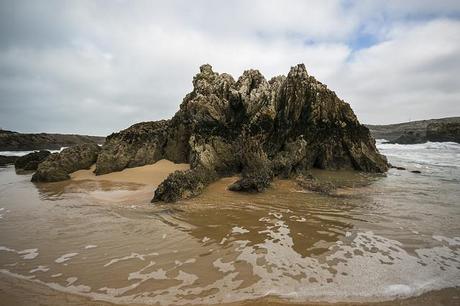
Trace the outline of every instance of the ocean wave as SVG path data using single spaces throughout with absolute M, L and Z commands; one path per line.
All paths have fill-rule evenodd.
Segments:
M 460 169 L 458 162 L 460 158 L 460 144 L 452 142 L 428 142 L 420 144 L 393 144 L 385 143 L 387 140 L 380 139 L 376 141 L 377 147 L 382 154 L 386 155 L 391 163 L 395 163 L 397 164 L 426 166 L 429 168 L 442 172 L 446 170 L 440 169 L 443 168 Z
M 0 155 L 7 156 L 23 156 L 34 152 L 41 151 L 39 150 L 30 150 L 26 151 L 0 151 Z M 68 147 L 62 147 L 58 150 L 42 149 L 43 150 L 47 150 L 51 152 L 52 153 L 58 153 Z

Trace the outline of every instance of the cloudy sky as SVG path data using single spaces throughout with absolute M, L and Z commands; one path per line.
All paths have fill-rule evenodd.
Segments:
M 105 135 L 140 121 L 168 118 L 174 114 L 186 93 L 191 90 L 191 81 L 201 64 L 210 63 L 216 72 L 229 72 L 236 78 L 247 68 L 258 68 L 267 78 L 288 72 L 290 67 L 298 63 L 305 63 L 309 73 L 315 76 L 351 105 L 362 122 L 379 124 L 460 115 L 460 1 L 425 0 L 385 1 L 360 0 L 278 1 L 265 0 L 163 1 L 42 1 L 0 0 L 0 128 L 25 132 L 57 132 Z

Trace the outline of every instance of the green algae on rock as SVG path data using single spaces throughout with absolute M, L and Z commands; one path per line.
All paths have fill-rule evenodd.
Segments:
M 191 169 L 184 173 L 173 173 L 158 187 L 154 197 L 155 201 L 173 201 L 197 195 L 208 184 L 219 177 L 239 173 L 243 177 L 229 188 L 236 191 L 263 191 L 275 176 L 288 177 L 303 173 L 312 168 L 331 169 L 352 169 L 368 172 L 385 172 L 389 168 L 386 158 L 379 153 L 368 129 L 358 121 L 350 106 L 324 85 L 308 74 L 303 63 L 291 68 L 289 75 L 274 77 L 268 82 L 258 70 L 247 70 L 236 82 L 230 74 L 214 72 L 209 64 L 201 66 L 200 71 L 193 79 L 193 90 L 185 96 L 179 110 L 171 120 L 140 123 L 108 137 L 97 160 L 96 175 L 152 163 L 164 158 L 177 162 L 190 162 Z

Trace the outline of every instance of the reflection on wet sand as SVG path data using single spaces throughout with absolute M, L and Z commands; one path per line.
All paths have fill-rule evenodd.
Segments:
M 40 195 L 41 199 L 46 200 L 61 200 L 64 196 L 77 195 L 83 192 L 93 194 L 100 192 L 111 193 L 116 198 L 122 191 L 138 191 L 146 187 L 144 186 L 146 185 L 134 183 L 127 183 L 104 181 L 96 181 L 86 180 L 78 181 L 69 180 L 65 181 L 52 183 L 34 183 Z M 133 193 L 129 193 L 131 197 Z M 151 188 L 149 188 L 150 192 L 151 194 Z
M 269 234 L 266 228 L 281 221 L 289 229 L 293 244 L 293 249 L 303 257 L 321 254 L 353 227 L 351 212 L 354 207 L 342 199 L 330 197 L 315 193 L 303 194 L 295 182 L 288 180 L 275 181 L 272 187 L 263 194 L 253 194 L 235 193 L 227 190 L 227 186 L 237 178 L 224 178 L 210 186 L 204 194 L 196 198 L 177 205 L 181 210 L 174 213 L 171 219 L 181 220 L 194 226 L 190 234 L 200 240 L 219 242 L 223 244 L 233 241 L 229 233 L 239 233 L 238 238 L 250 241 L 249 245 L 255 245 L 266 240 Z M 171 224 L 173 220 L 167 220 Z M 168 216 L 163 216 L 166 220 Z
M 185 170 L 189 169 L 189 164 L 176 164 L 166 160 L 161 160 L 154 164 L 132 168 L 128 168 L 121 171 L 97 176 L 94 174 L 95 164 L 90 169 L 77 171 L 71 174 L 71 180 L 52 183 L 34 183 L 40 193 L 43 200 L 54 200 L 61 199 L 63 195 L 87 193 L 94 198 L 102 200 L 110 200 L 118 202 L 125 202 L 135 199 L 133 198 L 144 200 L 153 196 L 153 188 L 163 181 L 169 174 L 177 170 Z M 135 193 L 130 191 L 137 191 Z

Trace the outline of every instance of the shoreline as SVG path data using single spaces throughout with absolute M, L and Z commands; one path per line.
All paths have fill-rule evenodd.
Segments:
M 29 306 L 39 305 L 58 306 L 62 305 L 87 306 L 108 306 L 112 305 L 129 306 L 146 306 L 150 304 L 134 303 L 129 303 L 125 304 L 91 297 L 91 294 L 71 292 L 71 289 L 67 290 L 61 290 L 53 288 L 49 285 L 34 279 L 30 279 L 0 270 L 0 299 L 8 305 Z M 275 296 L 268 296 L 261 298 L 214 304 L 190 304 L 194 305 L 249 306 L 247 305 L 260 306 L 294 306 L 298 305 L 309 306 L 363 306 L 367 305 L 372 306 L 390 306 L 394 305 L 405 306 L 418 306 L 451 305 L 455 302 L 460 302 L 460 287 L 451 287 L 428 291 L 417 295 L 400 298 L 396 297 L 388 299 L 381 297 L 340 302 L 334 301 L 329 302 L 325 301 L 316 301 L 312 300 L 300 301 L 285 299 Z
M 331 234 L 336 229 L 346 236 L 354 222 L 341 224 L 343 215 L 334 214 L 334 209 L 346 210 L 348 206 L 327 206 L 321 213 L 321 200 L 328 201 L 323 197 L 315 194 L 302 198 L 302 202 L 290 202 L 290 194 L 298 194 L 293 180 L 275 180 L 273 185 L 265 194 L 237 193 L 229 191 L 226 186 L 238 177 L 233 176 L 222 178 L 209 186 L 205 192 L 196 198 L 182 201 L 168 212 L 158 214 L 158 219 L 149 218 L 159 212 L 154 208 L 144 209 L 147 199 L 151 197 L 153 185 L 181 166 L 185 169 L 189 166 L 182 163 L 178 165 L 164 159 L 152 165 L 127 169 L 106 175 L 95 176 L 91 169 L 74 172 L 71 181 L 45 184 L 54 189 L 72 193 L 76 191 L 86 193 L 92 198 L 96 196 L 110 201 L 125 194 L 123 201 L 130 204 L 127 210 L 113 209 L 118 219 L 121 215 L 124 220 L 112 220 L 117 227 L 128 220 L 132 220 L 124 233 L 137 233 L 132 226 L 141 223 L 144 218 L 149 219 L 136 229 L 149 234 L 150 240 L 160 244 L 164 243 L 164 248 L 170 247 L 169 254 L 164 256 L 165 263 L 175 256 L 173 250 L 176 246 L 170 246 L 169 242 L 176 238 L 168 231 L 168 239 L 162 238 L 164 227 L 170 221 L 177 223 L 183 222 L 198 230 L 185 231 L 190 238 L 202 244 L 203 253 L 208 250 L 212 241 L 218 247 L 226 233 L 231 233 L 236 240 L 248 239 L 257 243 L 259 238 L 268 239 L 264 234 L 259 235 L 260 223 L 269 222 L 258 218 L 264 215 L 264 208 L 274 221 L 270 223 L 278 226 L 282 216 L 288 227 L 274 228 L 271 233 L 275 235 L 285 228 L 289 228 L 290 232 L 285 238 L 294 240 L 293 249 L 304 257 L 305 253 L 299 253 L 299 246 L 309 246 L 302 241 L 309 238 L 298 238 L 298 232 L 304 232 L 311 236 L 317 231 L 321 231 L 319 238 L 324 238 L 323 226 L 332 226 Z M 130 303 L 117 297 L 101 296 L 97 290 L 92 292 L 72 292 L 77 286 L 71 286 L 65 283 L 66 276 L 74 277 L 75 273 L 68 273 L 62 280 L 53 279 L 49 282 L 42 279 L 41 275 L 30 279 L 27 273 L 16 274 L 15 269 L 9 269 L 0 271 L 0 299 L 9 305 L 60 305 L 64 304 L 79 305 L 147 305 L 149 304 Z M 440 283 L 438 288 L 420 288 L 416 291 L 402 293 L 405 297 L 400 297 L 395 294 L 390 296 L 381 288 L 375 291 L 375 296 L 367 296 L 358 290 L 349 290 L 363 296 L 344 296 L 342 301 L 332 295 L 328 295 L 294 300 L 285 295 L 277 296 L 269 295 L 253 299 L 239 300 L 248 297 L 236 295 L 219 305 L 235 306 L 246 305 L 270 305 L 274 306 L 291 305 L 316 305 L 331 306 L 370 305 L 379 306 L 402 305 L 412 306 L 445 305 L 457 304 L 460 300 L 460 287 L 444 287 Z M 365 183 L 374 181 L 374 177 L 360 174 L 356 172 L 343 172 L 319 171 L 314 175 L 321 179 L 331 181 L 337 179 L 337 183 L 344 181 L 348 183 L 338 196 L 348 195 L 357 191 L 361 194 L 367 190 Z M 102 255 L 102 241 L 106 239 L 91 239 L 81 245 L 89 243 L 99 245 Z M 85 216 L 90 212 L 98 211 L 83 205 L 81 210 Z M 240 215 L 233 215 L 242 209 L 248 209 L 255 213 Z M 32 245 L 17 246 L 11 243 L 9 246 L 18 250 L 33 247 Z M 224 223 L 220 221 L 225 221 L 230 225 L 220 231 L 214 226 Z M 178 260 L 185 262 L 183 258 L 196 257 L 200 261 L 200 256 L 187 253 Z M 69 204 L 78 206 L 79 199 L 71 195 Z M 143 247 L 128 250 L 143 255 Z M 133 208 L 131 204 L 136 204 L 135 198 L 143 206 Z M 66 207 L 65 202 L 56 206 L 57 210 Z M 150 228 L 156 219 L 161 226 Z M 118 258 L 125 258 L 129 251 L 122 254 L 117 254 Z M 313 290 L 306 285 L 299 292 Z M 277 246 L 284 246 L 274 240 L 277 236 L 270 240 Z M 190 263 L 190 270 L 184 269 L 189 273 L 196 272 Z M 300 220 L 299 216 L 305 216 L 308 222 Z M 166 265 L 156 258 L 161 268 Z M 212 214 L 214 208 L 220 209 L 218 213 Z M 401 173 L 394 171 L 396 180 Z M 229 204 L 224 209 L 222 205 L 225 201 Z M 111 185 L 105 191 L 102 185 Z M 222 247 L 223 253 L 228 251 L 227 247 Z M 413 179 L 420 179 L 424 176 L 414 176 Z M 455 281 L 449 286 L 459 286 Z M 113 210 L 104 206 L 103 211 Z M 147 286 L 155 286 L 155 280 Z M 138 270 L 134 269 L 127 272 L 134 273 Z M 390 285 L 399 283 L 395 279 Z M 73 248 L 64 251 L 75 252 Z M 85 280 L 78 272 L 78 278 Z M 318 222 L 318 217 L 326 217 Z M 276 201 L 284 199 L 281 204 Z M 337 238 L 331 237 L 333 243 Z M 222 255 L 226 262 L 229 259 Z M 148 217 L 143 217 L 147 211 Z M 350 216 L 356 214 L 350 211 Z M 322 227 L 316 227 L 320 222 Z M 136 266 L 136 260 L 131 265 Z M 174 274 L 169 278 L 174 280 Z M 235 228 L 241 230 L 233 232 Z M 418 228 L 411 228 L 419 232 Z M 271 255 L 282 254 L 276 252 Z M 91 285 L 85 281 L 84 285 Z M 404 175 L 411 176 L 410 172 Z M 132 189 L 127 187 L 133 185 Z

